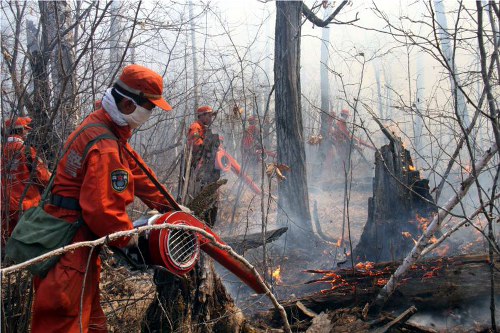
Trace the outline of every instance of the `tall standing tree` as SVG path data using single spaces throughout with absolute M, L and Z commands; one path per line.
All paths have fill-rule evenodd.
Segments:
M 73 48 L 73 38 L 71 26 L 72 24 L 72 16 L 66 1 L 39 1 L 40 13 L 40 19 L 43 30 L 43 43 L 48 51 L 52 69 L 51 73 L 53 89 L 54 107 L 59 109 L 59 119 L 61 123 L 62 137 L 65 137 L 75 128 L 79 121 L 78 108 L 76 94 L 76 74 L 74 70 L 75 56 Z
M 306 163 L 302 117 L 301 102 L 300 61 L 301 14 L 305 15 L 307 19 L 316 25 L 323 27 L 329 24 L 347 2 L 343 1 L 337 9 L 325 20 L 318 19 L 313 12 L 300 1 L 276 1 L 275 56 L 274 72 L 275 82 L 275 112 L 277 143 L 277 153 L 279 161 L 291 167 L 286 180 L 278 185 L 280 213 L 279 219 L 282 223 L 289 220 L 289 233 L 292 240 L 308 238 L 313 234 L 310 215 L 309 198 L 306 174 Z

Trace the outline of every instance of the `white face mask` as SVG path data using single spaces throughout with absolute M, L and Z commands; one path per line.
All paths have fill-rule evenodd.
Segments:
M 123 114 L 123 117 L 131 128 L 134 129 L 140 126 L 146 122 L 150 117 L 152 113 L 152 109 L 151 111 L 134 103 L 136 107 L 134 111 L 130 114 L 126 115 L 127 114 Z

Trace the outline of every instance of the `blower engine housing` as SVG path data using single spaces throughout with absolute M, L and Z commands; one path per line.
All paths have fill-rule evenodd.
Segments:
M 195 232 L 184 230 L 161 229 L 163 230 L 152 230 L 149 236 L 149 251 L 152 263 L 158 265 L 163 266 L 176 275 L 182 275 L 186 274 L 194 268 L 199 258 L 200 248 L 199 238 Z M 171 212 L 161 216 L 155 220 L 154 224 L 160 224 L 167 223 L 173 225 L 190 225 L 190 220 L 195 218 L 188 214 L 181 212 Z

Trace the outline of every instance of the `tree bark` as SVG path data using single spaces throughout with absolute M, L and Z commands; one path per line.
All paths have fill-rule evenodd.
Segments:
M 66 1 L 39 1 L 41 23 L 43 28 L 44 44 L 44 51 L 49 52 L 52 69 L 51 77 L 52 75 L 54 106 L 60 111 L 58 121 L 61 121 L 61 126 L 57 126 L 62 130 L 61 137 L 67 137 L 80 121 L 77 113 L 78 109 L 76 94 L 76 81 L 75 74 L 72 70 L 74 65 L 75 59 L 74 52 L 72 47 L 73 39 L 71 31 L 69 28 L 72 18 Z
M 280 214 L 279 219 L 282 223 L 288 219 L 292 219 L 292 223 L 288 223 L 290 236 L 294 239 L 303 239 L 313 234 L 310 215 L 309 198 L 307 186 L 305 153 L 301 106 L 300 65 L 300 46 L 301 26 L 300 17 L 302 9 L 302 2 L 294 1 L 279 1 L 275 3 L 277 8 L 275 50 L 275 64 L 274 68 L 275 82 L 275 112 L 277 139 L 277 153 L 278 161 L 291 167 L 286 180 L 278 184 Z

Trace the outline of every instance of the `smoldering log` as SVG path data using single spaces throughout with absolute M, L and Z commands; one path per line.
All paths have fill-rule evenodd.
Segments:
M 414 266 L 398 290 L 391 298 L 387 304 L 387 308 L 395 307 L 399 308 L 414 305 L 421 311 L 447 309 L 460 306 L 472 301 L 488 299 L 490 292 L 490 284 L 489 259 L 487 255 L 470 255 L 426 260 Z M 293 301 L 284 302 L 283 305 L 291 317 L 301 318 L 301 312 L 295 304 L 299 301 L 307 308 L 317 313 L 327 310 L 356 306 L 362 306 L 372 301 L 390 276 L 401 263 L 396 262 L 375 263 L 372 267 L 366 267 L 359 263 L 355 269 L 319 270 L 309 270 L 310 273 L 322 274 L 308 283 L 314 284 L 318 291 L 309 295 Z M 495 284 L 500 284 L 500 274 L 495 274 Z M 495 265 L 500 268 L 500 256 L 496 256 Z

